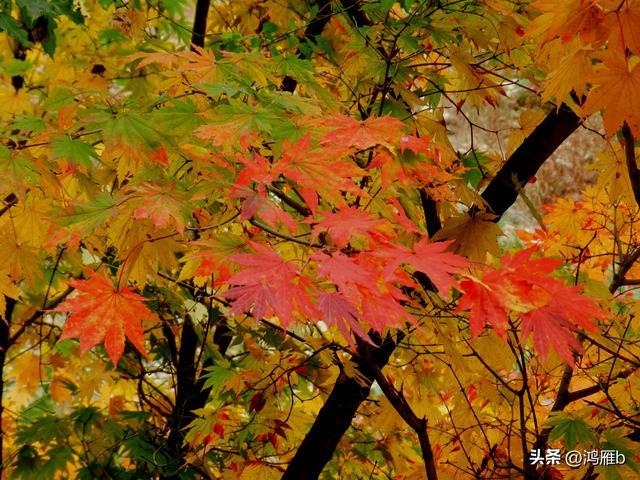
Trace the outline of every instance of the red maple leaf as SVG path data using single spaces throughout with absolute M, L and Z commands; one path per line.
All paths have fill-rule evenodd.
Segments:
M 606 317 L 606 313 L 597 306 L 594 299 L 581 295 L 581 287 L 570 287 L 549 275 L 563 262 L 559 260 L 544 258 L 531 258 L 534 249 L 527 249 L 512 256 L 507 253 L 498 268 L 486 268 L 481 281 L 471 277 L 460 285 L 464 293 L 456 310 L 461 311 L 469 310 L 469 320 L 472 338 L 477 338 L 488 323 L 506 341 L 509 313 L 522 319 L 523 337 L 531 336 L 535 347 L 543 361 L 551 348 L 570 364 L 573 364 L 573 351 L 580 353 L 582 349 L 573 334 L 581 327 L 592 331 L 596 329 L 593 319 Z
M 319 294 L 317 303 L 316 305 L 320 311 L 323 319 L 326 324 L 330 326 L 336 325 L 339 330 L 352 347 L 354 343 L 349 330 L 368 343 L 372 343 L 369 337 L 360 325 L 358 321 L 359 313 L 353 304 L 352 304 L 340 293 L 330 293 L 324 292 Z
M 594 304 L 594 300 L 581 294 L 581 287 L 568 287 L 554 280 L 555 284 L 550 285 L 552 295 L 547 305 L 522 316 L 524 337 L 531 336 L 537 351 L 544 361 L 550 347 L 572 366 L 574 362 L 573 352 L 582 353 L 582 348 L 576 339 L 573 333 L 581 327 L 591 331 L 598 331 L 592 319 L 606 317 L 606 313 Z
M 293 144 L 284 141 L 282 155 L 272 166 L 273 175 L 283 175 L 297 184 L 300 194 L 311 211 L 315 214 L 318 206 L 318 197 L 337 206 L 343 206 L 347 204 L 340 192 L 347 192 L 366 197 L 366 193 L 361 189 L 355 179 L 362 176 L 366 173 L 354 163 L 346 160 L 341 155 L 326 148 L 313 148 L 309 133 Z M 331 175 L 326 174 L 331 171 Z
M 269 198 L 265 191 L 255 191 L 245 186 L 239 186 L 235 185 L 230 197 L 235 198 L 240 198 L 244 200 L 241 209 L 241 219 L 246 220 L 257 217 L 273 227 L 278 227 L 280 223 L 290 231 L 296 231 L 296 224 L 291 216 L 272 201 Z
M 134 184 L 127 190 L 129 194 L 128 199 L 135 199 L 139 205 L 135 208 L 134 215 L 134 219 L 150 219 L 153 224 L 158 227 L 165 227 L 171 225 L 175 227 L 177 231 L 183 234 L 185 229 L 185 221 L 190 217 L 189 200 L 203 199 L 202 195 L 191 196 L 179 190 L 175 183 L 169 183 L 165 185 L 160 185 L 147 182 L 143 182 L 138 184 Z
M 501 300 L 500 294 L 483 283 L 468 280 L 461 283 L 461 288 L 465 293 L 461 298 L 457 307 L 458 311 L 470 310 L 469 319 L 471 334 L 474 339 L 480 335 L 485 327 L 489 318 L 491 324 L 494 329 L 502 338 L 506 340 L 506 334 L 508 327 L 508 317 Z
M 326 231 L 329 235 L 337 247 L 341 248 L 345 247 L 353 236 L 358 236 L 371 241 L 373 230 L 381 226 L 384 222 L 376 218 L 370 213 L 360 210 L 355 207 L 346 207 L 335 213 L 327 212 L 322 212 L 323 219 L 316 224 L 313 228 L 313 232 L 317 235 L 319 231 Z M 313 223 L 317 220 L 311 219 L 306 219 L 304 223 Z
M 157 316 L 144 304 L 147 299 L 126 287 L 117 290 L 107 275 L 88 270 L 86 273 L 89 278 L 85 280 L 71 280 L 67 283 L 79 292 L 76 296 L 68 299 L 52 311 L 61 312 L 68 312 L 69 316 L 62 332 L 61 339 L 79 337 L 81 353 L 85 353 L 103 340 L 108 354 L 114 365 L 117 364 L 124 350 L 125 336 L 142 355 L 147 355 L 144 345 L 144 334 L 141 321 L 146 320 L 158 320 Z
M 270 185 L 277 177 L 272 171 L 270 162 L 264 157 L 258 154 L 252 153 L 250 155 L 239 158 L 239 162 L 243 164 L 244 168 L 240 172 L 236 181 L 236 185 L 249 186 L 253 181 L 261 185 Z
M 318 273 L 322 276 L 327 278 L 341 289 L 346 289 L 349 284 L 355 284 L 363 286 L 371 286 L 376 284 L 376 277 L 374 273 L 356 261 L 357 257 L 350 257 L 339 252 L 335 252 L 332 256 L 327 255 L 323 253 L 316 253 L 311 258 L 318 262 Z
M 222 295 L 234 301 L 230 312 L 236 314 L 251 311 L 253 317 L 257 320 L 273 315 L 277 315 L 283 326 L 287 326 L 296 312 L 307 318 L 318 318 L 318 313 L 307 292 L 311 284 L 308 278 L 299 273 L 295 265 L 283 259 L 275 250 L 258 244 L 250 241 L 250 245 L 256 253 L 230 255 L 229 259 L 238 264 L 246 267 L 227 280 L 228 284 L 234 286 Z
M 370 327 L 379 332 L 383 332 L 384 328 L 399 327 L 405 322 L 413 322 L 414 318 L 410 315 L 406 311 L 399 302 L 406 301 L 406 297 L 402 294 L 400 290 L 391 286 L 387 286 L 389 291 L 382 293 L 373 289 L 362 291 L 361 310 L 362 308 L 362 318 Z
M 430 242 L 427 237 L 423 237 L 410 248 L 396 244 L 388 244 L 378 249 L 376 255 L 390 260 L 385 269 L 385 275 L 388 279 L 401 264 L 409 265 L 415 270 L 426 274 L 443 296 L 447 296 L 451 289 L 456 283 L 452 276 L 465 268 L 469 267 L 469 262 L 463 257 L 454 253 L 446 251 L 452 242 Z

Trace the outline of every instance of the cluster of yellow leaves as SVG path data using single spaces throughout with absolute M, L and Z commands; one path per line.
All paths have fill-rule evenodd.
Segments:
M 584 1 L 574 0 L 559 2 L 547 0 L 538 0 L 531 5 L 542 13 L 529 26 L 527 32 L 528 38 L 543 39 L 535 60 L 548 72 L 542 92 L 542 100 L 547 101 L 555 98 L 556 104 L 566 101 L 585 116 L 602 111 L 607 136 L 611 137 L 627 122 L 635 136 L 640 136 L 640 70 L 640 38 L 637 25 L 640 20 L 640 0 L 617 1 L 613 0 Z M 576 94 L 573 99 L 568 98 L 571 93 Z

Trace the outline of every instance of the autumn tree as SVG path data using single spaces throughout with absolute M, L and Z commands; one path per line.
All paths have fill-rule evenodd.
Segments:
M 636 157 L 640 118 L 640 0 L 549 1 L 461 0 L 350 1 L 5 0 L 1 1 L 0 172 L 0 472 L 10 479 L 317 479 L 631 478 L 640 464 L 640 324 L 636 289 L 640 282 L 640 177 Z M 601 150 L 576 152 L 579 168 L 594 171 L 593 181 L 572 185 L 573 195 L 551 199 L 541 209 L 529 198 L 540 170 L 575 131 L 598 138 Z M 502 217 L 520 197 L 530 213 L 515 227 Z M 491 124 L 496 111 L 508 127 Z

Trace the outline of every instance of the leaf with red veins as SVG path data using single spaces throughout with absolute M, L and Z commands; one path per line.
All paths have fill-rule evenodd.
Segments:
M 405 150 L 409 150 L 416 154 L 422 154 L 430 158 L 436 157 L 434 153 L 431 148 L 431 140 L 428 136 L 426 137 L 418 137 L 415 135 L 405 135 L 400 138 L 400 150 L 403 154 Z
M 157 317 L 144 303 L 147 299 L 126 287 L 116 290 L 109 276 L 88 270 L 88 280 L 71 280 L 67 283 L 79 293 L 75 297 L 69 298 L 52 311 L 70 313 L 62 332 L 61 339 L 79 337 L 81 353 L 86 353 L 103 340 L 110 359 L 116 366 L 124 350 L 125 338 L 129 340 L 143 356 L 147 356 L 144 344 L 144 334 L 141 321 L 145 320 L 158 321 Z
M 350 331 L 365 341 L 372 344 L 371 340 L 358 321 L 359 313 L 355 307 L 340 293 L 331 293 L 323 292 L 318 295 L 318 300 L 316 305 L 320 312 L 322 320 L 329 326 L 336 326 L 351 346 L 355 345 Z
M 383 293 L 372 290 L 361 291 L 362 295 L 361 306 L 363 321 L 376 331 L 381 332 L 386 328 L 392 328 L 401 327 L 404 322 L 413 322 L 414 320 L 402 306 L 399 302 L 406 299 L 398 289 L 390 287 L 388 292 Z
M 252 182 L 262 185 L 270 185 L 277 177 L 277 175 L 273 173 L 270 162 L 264 157 L 258 154 L 253 153 L 249 155 L 239 158 L 239 162 L 243 164 L 244 168 L 240 172 L 236 181 L 235 184 L 239 186 L 250 186 Z
M 313 233 L 317 237 L 319 232 L 326 231 L 338 248 L 345 248 L 353 236 L 364 238 L 369 242 L 372 238 L 372 231 L 386 223 L 381 220 L 377 219 L 371 214 L 353 207 L 346 207 L 335 213 L 327 212 L 322 212 L 323 219 L 317 222 L 312 229 Z M 304 221 L 304 223 L 316 223 L 315 219 L 309 218 Z
M 202 199 L 202 196 L 191 196 L 178 190 L 175 183 L 171 183 L 164 185 L 158 185 L 146 182 L 133 185 L 127 190 L 131 193 L 130 198 L 136 200 L 141 204 L 134 211 L 133 215 L 135 219 L 150 219 L 155 227 L 164 227 L 173 225 L 179 233 L 183 234 L 185 229 L 185 219 L 189 218 L 190 201 Z
M 574 364 L 573 350 L 580 355 L 583 351 L 582 347 L 571 332 L 573 326 L 554 309 L 546 307 L 529 312 L 522 317 L 523 325 L 523 337 L 525 338 L 531 335 L 533 339 L 534 347 L 544 362 L 548 354 L 549 348 L 554 350 L 570 365 Z
M 321 144 L 328 145 L 338 150 L 352 148 L 356 150 L 364 150 L 379 144 L 397 141 L 403 134 L 402 130 L 405 126 L 401 121 L 392 117 L 370 117 L 363 121 L 359 121 L 351 117 L 340 115 L 336 115 L 335 117 L 322 120 L 322 127 L 329 127 L 331 130 L 322 137 Z
M 315 215 L 318 203 L 318 196 L 331 203 L 338 206 L 344 206 L 345 202 L 341 192 L 347 192 L 367 198 L 367 194 L 362 190 L 354 179 L 364 176 L 365 172 L 355 164 L 331 153 L 322 148 L 312 148 L 309 133 L 300 139 L 294 145 L 284 141 L 282 156 L 273 163 L 272 168 L 273 175 L 281 175 L 296 183 L 303 198 L 309 208 Z M 326 174 L 331 171 L 331 175 Z
M 232 276 L 226 282 L 233 287 L 222 295 L 233 301 L 231 313 L 238 314 L 252 310 L 252 316 L 257 320 L 273 315 L 277 315 L 284 327 L 290 324 L 294 312 L 305 318 L 318 318 L 318 313 L 310 298 L 308 292 L 311 287 L 311 280 L 300 274 L 294 264 L 285 260 L 273 249 L 251 242 L 250 244 L 256 253 L 231 255 L 229 259 L 238 264 L 247 267 Z
M 488 322 L 499 335 L 506 341 L 506 334 L 509 326 L 508 321 L 508 317 L 501 300 L 501 293 L 494 290 L 486 284 L 475 281 L 471 279 L 461 283 L 460 287 L 465 294 L 460 298 L 456 311 L 461 311 L 470 310 L 469 317 L 469 321 L 472 339 L 477 338 L 482 332 Z
M 430 242 L 426 236 L 413 245 L 412 250 L 402 245 L 388 244 L 378 249 L 376 255 L 387 258 L 389 262 L 385 268 L 385 275 L 387 279 L 391 273 L 402 264 L 408 265 L 415 270 L 426 274 L 436 287 L 442 296 L 446 297 L 457 283 L 452 276 L 469 267 L 469 261 L 462 256 L 446 251 L 452 242 Z
M 354 259 L 339 252 L 335 252 L 332 256 L 327 255 L 323 253 L 316 253 L 310 258 L 318 263 L 318 273 L 322 276 L 328 279 L 341 289 L 345 289 L 349 283 L 365 286 L 373 286 L 377 283 L 375 274 L 358 263 Z
M 244 200 L 241 210 L 241 219 L 246 220 L 257 217 L 276 229 L 281 224 L 287 228 L 290 232 L 294 232 L 298 229 L 296 223 L 290 215 L 269 199 L 265 192 L 255 191 L 247 187 L 235 186 L 230 195 L 233 198 L 240 198 Z

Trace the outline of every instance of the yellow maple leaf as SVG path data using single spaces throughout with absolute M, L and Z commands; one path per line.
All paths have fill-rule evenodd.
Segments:
M 600 44 L 606 40 L 611 30 L 612 23 L 603 8 L 598 2 L 578 0 L 564 0 L 560 2 L 556 0 L 537 0 L 531 5 L 543 13 L 530 24 L 527 30 L 527 37 L 546 41 L 558 37 L 565 42 L 573 38 L 578 34 L 584 44 Z
M 19 355 L 10 361 L 12 375 L 15 379 L 19 379 L 20 392 L 31 396 L 38 388 L 40 384 L 40 356 L 30 351 L 28 351 Z
M 615 145 L 611 151 L 605 151 L 598 155 L 598 159 L 593 164 L 589 166 L 589 169 L 598 171 L 598 178 L 596 188 L 601 191 L 607 192 L 610 200 L 614 202 L 620 200 L 633 202 L 633 192 L 626 166 L 624 154 L 621 150 L 620 145 Z
M 608 138 L 616 133 L 621 126 L 626 121 L 636 137 L 640 137 L 640 69 L 637 57 L 627 62 L 625 53 L 618 48 L 611 48 L 603 59 L 603 63 L 598 67 L 591 81 L 595 86 L 589 94 L 583 108 L 585 114 L 589 115 L 602 110 L 605 129 Z
M 616 11 L 619 27 L 612 29 L 612 36 L 608 42 L 620 44 L 624 43 L 625 47 L 637 55 L 640 55 L 640 30 L 637 25 L 640 25 L 640 1 L 636 0 L 628 0 Z
M 578 37 L 565 44 L 561 44 L 560 40 L 552 41 L 544 51 L 549 55 L 543 60 L 548 63 L 550 72 L 545 82 L 541 100 L 544 103 L 555 97 L 557 106 L 565 100 L 572 90 L 579 96 L 584 95 L 588 78 L 593 74 L 593 67 L 590 59 L 587 54 L 592 50 L 583 46 Z
M 455 249 L 455 252 L 468 258 L 473 261 L 485 262 L 487 253 L 497 256 L 500 256 L 500 249 L 496 238 L 504 234 L 500 228 L 493 220 L 493 216 L 486 214 L 479 214 L 473 217 L 469 217 L 466 213 L 449 219 L 445 224 L 443 228 L 435 237 L 440 238 L 455 239 L 453 244 Z
M 72 398 L 71 392 L 67 386 L 66 386 L 64 377 L 55 377 L 51 382 L 49 386 L 50 395 L 53 400 L 57 403 L 62 404 L 67 404 L 71 402 Z

